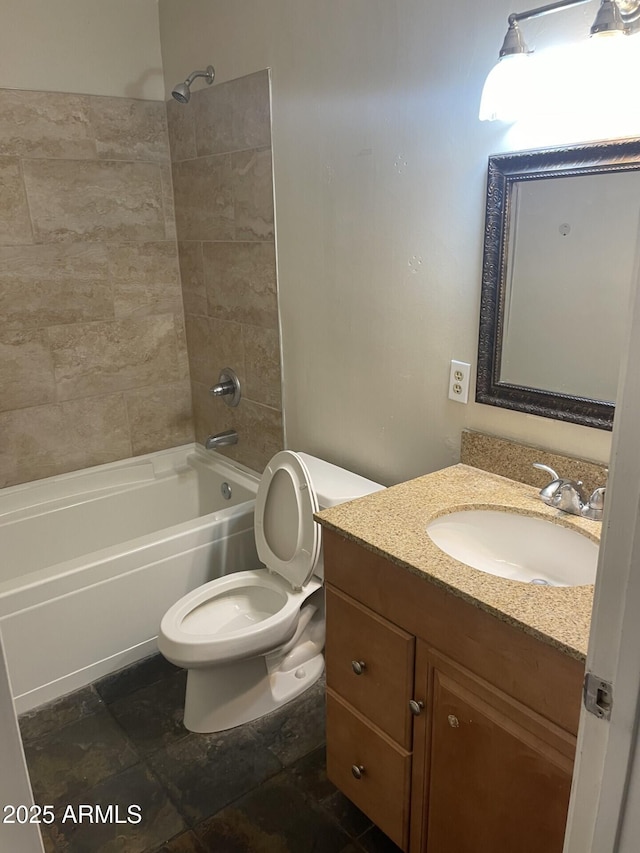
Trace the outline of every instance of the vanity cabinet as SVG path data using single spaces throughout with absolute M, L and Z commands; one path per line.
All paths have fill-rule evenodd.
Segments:
M 415 637 L 332 587 L 327 587 L 326 595 L 328 619 L 325 651 L 330 682 L 327 691 L 327 729 L 332 735 L 327 741 L 327 769 L 329 777 L 359 808 L 370 816 L 376 814 L 375 823 L 402 848 L 408 841 L 412 731 L 409 703 L 413 693 Z
M 402 849 L 411 853 L 500 853 L 507 850 L 516 853 L 561 853 L 569 796 L 580 707 L 584 664 L 479 608 L 325 528 L 324 537 L 327 604 L 327 772 L 330 779 Z

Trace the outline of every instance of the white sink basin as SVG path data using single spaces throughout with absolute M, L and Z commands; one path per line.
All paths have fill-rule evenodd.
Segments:
M 496 510 L 464 510 L 440 516 L 428 524 L 426 529 L 429 536 L 440 549 L 457 560 L 483 572 L 527 583 L 538 583 L 556 586 L 572 586 L 595 583 L 599 545 L 579 532 L 541 518 Z

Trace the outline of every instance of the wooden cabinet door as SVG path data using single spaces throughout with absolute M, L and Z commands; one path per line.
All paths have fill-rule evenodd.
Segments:
M 428 681 L 428 698 L 422 742 L 425 749 L 422 764 L 423 784 L 415 790 L 421 795 L 422 803 L 412 803 L 423 811 L 421 842 L 411 849 L 431 853 L 560 853 L 562 849 L 572 774 L 575 738 L 438 653 L 429 656 L 428 671 L 421 676 Z

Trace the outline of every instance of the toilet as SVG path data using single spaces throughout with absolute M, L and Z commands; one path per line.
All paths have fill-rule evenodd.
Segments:
M 323 560 L 320 525 L 313 518 L 314 512 L 380 490 L 385 487 L 303 452 L 283 451 L 276 454 L 265 467 L 256 496 L 254 530 L 257 553 L 265 568 L 234 572 L 203 585 L 184 596 L 164 614 L 160 627 L 157 646 L 166 659 L 188 671 L 184 715 L 184 727 L 195 732 L 217 732 L 252 721 L 282 706 L 310 687 L 324 673 L 324 622 Z

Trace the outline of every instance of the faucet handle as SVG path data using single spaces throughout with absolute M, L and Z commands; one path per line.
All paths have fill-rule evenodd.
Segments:
M 573 505 L 577 499 L 582 503 L 586 503 L 586 496 L 583 490 L 583 484 L 581 480 L 576 481 L 563 478 L 551 467 L 541 463 L 533 463 L 533 467 L 548 472 L 553 479 L 539 493 L 542 500 L 546 503 L 553 506 L 563 508 L 565 504 Z M 577 498 L 573 498 L 574 493 Z
M 590 515 L 586 517 L 592 517 L 599 518 L 603 514 L 606 493 L 608 484 L 608 469 L 605 470 L 606 477 L 604 485 L 595 489 L 591 495 L 588 502 L 588 509 L 595 513 L 595 516 Z
M 606 487 L 600 487 L 595 489 L 589 499 L 588 503 L 591 509 L 603 511 L 604 507 Z
M 546 486 L 542 488 L 539 494 L 542 500 L 550 506 L 555 497 L 558 490 L 563 482 L 561 478 L 554 469 L 542 463 L 537 462 L 532 464 L 534 468 L 545 471 L 550 475 L 552 479 Z
M 576 482 L 567 480 L 563 480 L 553 496 L 551 504 L 552 506 L 565 512 L 577 515 L 581 514 L 586 500 L 581 488 L 582 484 L 580 480 Z

